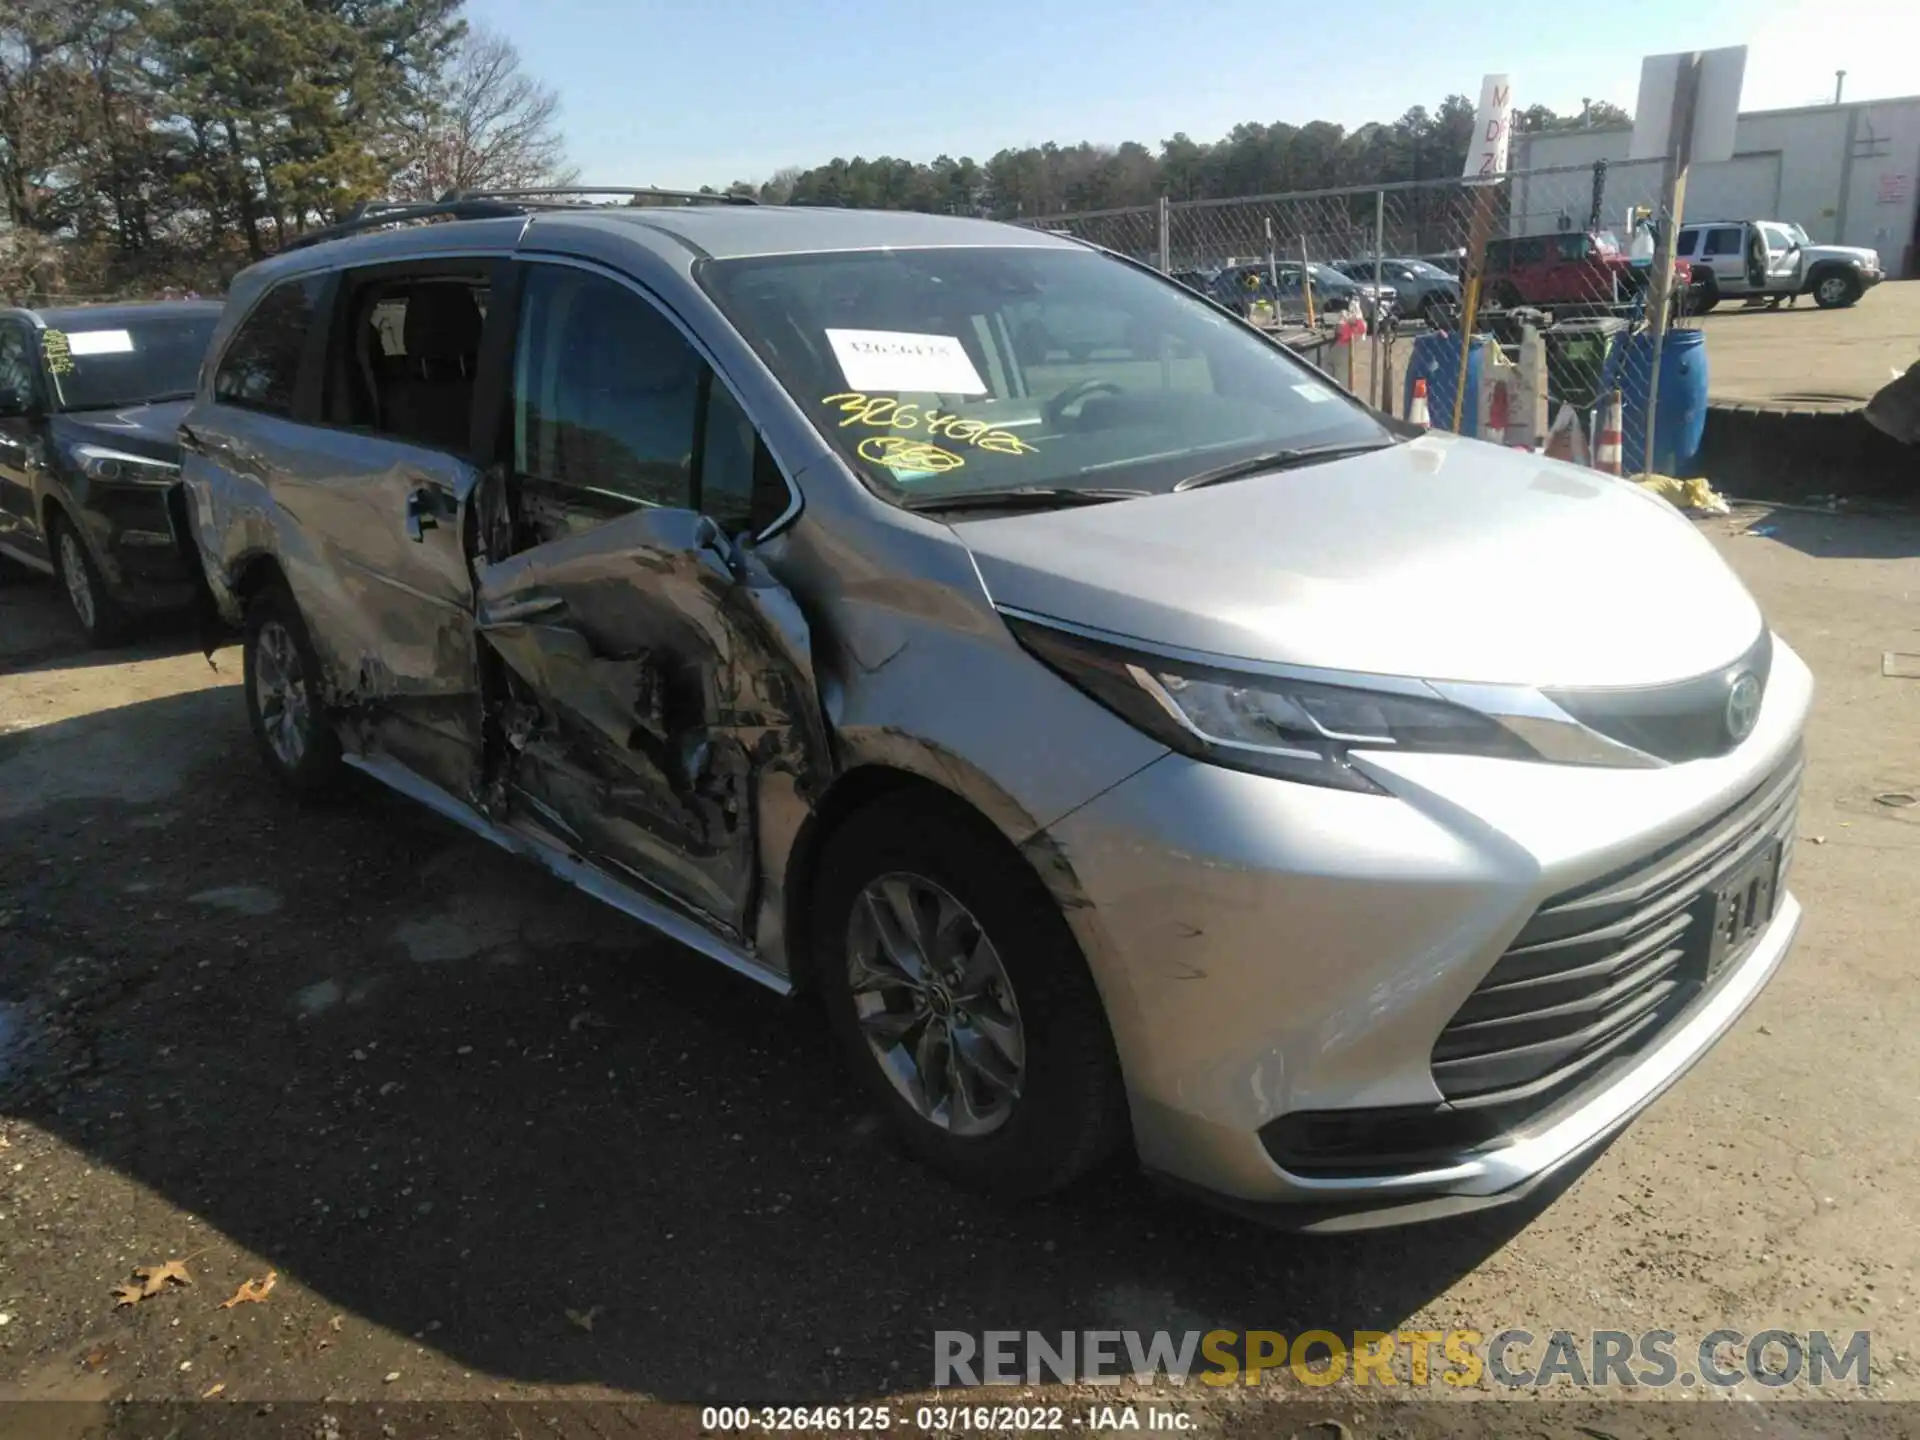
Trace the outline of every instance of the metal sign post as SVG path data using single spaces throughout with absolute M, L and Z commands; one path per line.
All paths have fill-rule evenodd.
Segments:
M 1670 311 L 1679 220 L 1683 212 L 1701 70 L 1701 55 L 1694 51 L 1681 57 L 1675 85 L 1667 164 L 1665 171 L 1656 251 L 1648 286 L 1649 321 L 1652 327 L 1652 353 L 1645 421 L 1642 474 L 1654 474 L 1657 406 L 1664 345 Z
M 1496 188 L 1506 175 L 1510 142 L 1512 99 L 1508 75 L 1486 75 L 1477 112 L 1474 146 L 1467 158 L 1463 179 L 1475 192 L 1464 282 L 1459 358 L 1450 428 L 1457 434 L 1461 430 L 1474 324 L 1476 320 L 1486 251 L 1491 231 Z

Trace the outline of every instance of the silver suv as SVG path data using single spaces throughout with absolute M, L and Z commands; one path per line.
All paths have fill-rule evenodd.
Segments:
M 245 635 L 246 701 L 267 767 L 303 795 L 353 766 L 775 991 L 805 991 L 905 1145 L 960 1181 L 1017 1193 L 1060 1187 L 1126 1146 L 1147 1169 L 1292 1224 L 1334 1227 L 1414 1219 L 1511 1200 L 1613 1135 L 1724 1033 L 1784 957 L 1801 914 L 1786 889 L 1811 680 L 1704 538 L 1662 501 L 1601 475 L 1509 450 L 1396 428 L 1245 324 L 1153 271 L 1062 237 L 964 218 L 713 204 L 598 207 L 508 196 L 378 212 L 240 276 L 183 432 L 185 481 L 211 587 Z

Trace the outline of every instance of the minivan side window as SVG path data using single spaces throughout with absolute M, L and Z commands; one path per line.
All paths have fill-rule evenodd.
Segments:
M 669 318 L 634 291 L 606 277 L 560 265 L 530 265 L 520 302 L 509 406 L 513 467 L 522 487 L 566 507 L 575 523 L 614 517 L 639 506 L 697 509 L 715 518 L 730 533 L 749 527 L 758 489 L 764 490 L 768 458 L 750 418 Z
M 258 302 L 229 341 L 215 374 L 213 389 L 216 401 L 272 414 L 285 415 L 291 413 L 305 342 L 322 284 L 318 275 L 283 281 Z

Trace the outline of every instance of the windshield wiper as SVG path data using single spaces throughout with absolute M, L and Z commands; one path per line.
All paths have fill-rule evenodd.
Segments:
M 1145 490 L 1121 488 L 1079 488 L 1026 485 L 911 497 L 902 502 L 904 508 L 917 511 L 993 509 L 1048 508 L 1101 503 L 1143 497 L 1151 493 Z
M 1386 448 L 1401 442 L 1389 439 L 1360 442 L 1336 442 L 1271 451 L 1189 476 L 1172 486 L 1175 492 L 1185 491 L 1221 482 Z

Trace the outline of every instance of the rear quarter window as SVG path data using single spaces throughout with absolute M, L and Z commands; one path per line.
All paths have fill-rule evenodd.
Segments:
M 216 401 L 281 416 L 291 413 L 307 336 L 312 325 L 323 281 L 319 275 L 284 281 L 268 292 L 241 323 L 223 352 L 214 376 L 213 390 Z

